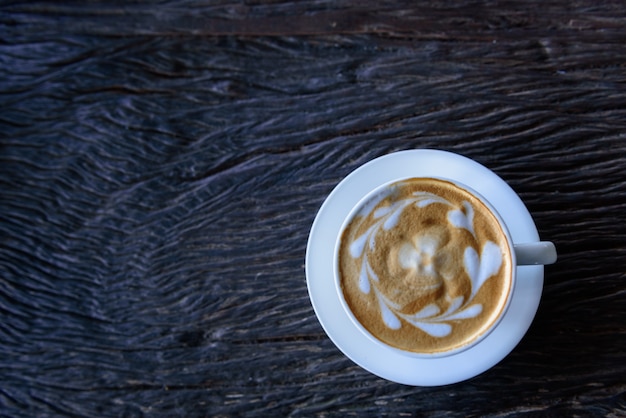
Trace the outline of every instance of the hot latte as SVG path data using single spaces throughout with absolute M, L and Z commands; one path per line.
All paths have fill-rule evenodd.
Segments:
M 451 182 L 432 178 L 414 178 L 397 182 L 382 188 L 363 203 L 344 228 L 337 251 L 337 266 L 340 287 L 344 300 L 356 319 L 370 334 L 387 344 L 400 349 L 423 354 L 442 353 L 459 349 L 479 338 L 499 319 L 507 303 L 512 285 L 512 260 L 506 236 L 495 216 L 476 196 Z

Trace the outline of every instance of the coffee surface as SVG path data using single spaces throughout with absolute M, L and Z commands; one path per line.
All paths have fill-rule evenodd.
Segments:
M 365 201 L 343 231 L 338 250 L 338 267 L 341 289 L 347 304 L 356 318 L 373 336 L 394 347 L 418 353 L 440 353 L 460 348 L 481 336 L 500 316 L 511 290 L 512 261 L 505 235 L 492 212 L 474 195 L 450 182 L 428 178 L 414 178 L 394 183 L 386 187 Z

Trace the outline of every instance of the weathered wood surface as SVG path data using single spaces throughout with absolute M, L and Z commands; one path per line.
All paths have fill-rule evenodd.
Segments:
M 0 416 L 331 416 L 361 415 L 486 416 L 626 416 L 626 11 L 621 2 L 572 1 L 484 2 L 358 2 L 222 2 L 211 6 L 199 1 L 92 3 L 2 2 L 0 14 Z M 542 238 L 554 240 L 561 254 L 558 264 L 546 268 L 546 284 L 538 315 L 522 343 L 496 367 L 470 381 L 447 387 L 413 388 L 384 381 L 357 367 L 334 347 L 316 320 L 308 298 L 303 267 L 306 239 L 317 209 L 337 182 L 362 163 L 392 151 L 424 147 L 450 150 L 471 157 L 496 171 L 520 194 L 534 216 Z

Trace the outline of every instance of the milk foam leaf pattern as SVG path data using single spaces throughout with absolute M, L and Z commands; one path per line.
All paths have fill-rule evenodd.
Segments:
M 373 217 L 377 221 L 365 233 L 355 239 L 350 246 L 350 253 L 353 258 L 363 257 L 359 279 L 359 288 L 363 294 L 369 294 L 373 287 L 383 322 L 389 329 L 396 330 L 402 326 L 400 319 L 434 337 L 444 337 L 450 334 L 452 330 L 451 321 L 457 321 L 475 317 L 483 311 L 482 304 L 472 302 L 481 287 L 491 276 L 497 273 L 502 263 L 502 252 L 495 243 L 488 241 L 483 247 L 480 255 L 470 245 L 465 249 L 463 267 L 471 282 L 471 296 L 465 301 L 462 295 L 452 299 L 446 311 L 442 313 L 440 308 L 434 304 L 428 305 L 414 314 L 402 313 L 402 307 L 388 298 L 378 290 L 379 279 L 368 261 L 366 247 L 370 250 L 374 249 L 376 236 L 380 228 L 389 229 L 395 227 L 404 209 L 413 204 L 419 209 L 437 203 L 450 207 L 446 217 L 451 226 L 468 230 L 474 237 L 474 211 L 469 202 L 464 201 L 462 210 L 440 196 L 427 192 L 414 192 L 414 198 L 402 200 L 375 210 L 375 205 L 367 205 L 367 210 L 362 214 L 365 218 L 374 210 Z
M 440 312 L 440 308 L 436 305 L 434 304 L 430 304 L 425 307 L 416 313 L 412 315 L 409 315 L 414 319 L 420 319 L 433 316 L 436 315 Z
M 375 282 L 379 282 L 379 278 L 373 270 L 370 265 L 366 253 L 363 258 L 363 259 L 359 276 L 359 288 L 363 294 L 369 294 L 370 290 L 370 279 Z
M 377 275 L 372 268 L 368 261 L 366 257 L 364 257 L 367 262 L 366 261 L 365 266 L 368 276 L 376 282 L 378 283 L 380 281 Z
M 363 234 L 352 242 L 350 246 L 350 253 L 353 258 L 357 258 L 361 256 L 365 248 L 366 243 L 372 234 L 377 228 L 380 225 L 376 224 L 371 227 Z M 370 248 L 373 248 L 371 240 L 370 241 Z
M 367 260 L 367 256 L 366 254 L 363 258 L 362 265 L 359 277 L 359 288 L 363 294 L 369 294 L 370 290 L 370 284 L 367 266 L 368 262 Z
M 448 212 L 448 221 L 453 225 L 458 228 L 462 228 L 466 229 L 474 235 L 473 223 L 474 211 L 472 207 L 468 201 L 463 202 L 464 211 L 458 209 L 452 210 Z
M 478 290 L 478 280 L 480 268 L 480 261 L 479 256 L 475 249 L 471 247 L 467 247 L 464 252 L 464 268 L 471 281 L 472 287 L 472 297 Z
M 393 205 L 385 220 L 383 224 L 383 230 L 389 230 L 396 226 L 404 209 L 413 202 L 407 199 L 399 202 Z
M 376 210 L 373 215 L 374 219 L 378 219 L 383 216 L 387 215 L 391 210 L 391 208 L 389 207 L 383 207 Z
M 435 337 L 444 337 L 450 334 L 452 330 L 452 326 L 446 323 L 430 322 L 426 322 L 417 320 L 410 315 L 400 315 L 403 319 L 412 325 Z
M 458 310 L 462 305 L 464 300 L 463 296 L 458 296 L 452 300 L 448 308 L 444 314 L 443 313 L 442 317 L 447 317 Z
M 474 304 L 462 310 L 451 315 L 445 317 L 444 319 L 449 320 L 455 320 L 472 318 L 478 316 L 482 311 L 482 304 Z
M 433 203 L 440 203 L 452 206 L 451 203 L 445 199 L 439 196 L 432 193 L 426 192 L 414 192 L 413 195 L 417 197 L 415 203 L 417 207 L 422 208 L 427 206 Z
M 398 312 L 397 311 L 401 307 L 389 300 L 376 289 L 375 291 L 379 304 L 381 314 L 383 321 L 388 328 L 395 330 L 399 329 L 401 327 L 401 323 L 398 317 L 394 311 Z
M 494 243 L 488 240 L 483 247 L 480 257 L 472 247 L 467 247 L 464 253 L 464 266 L 467 273 L 470 278 L 472 285 L 472 299 L 487 280 L 492 276 L 498 272 L 502 263 L 502 253 L 499 247 Z

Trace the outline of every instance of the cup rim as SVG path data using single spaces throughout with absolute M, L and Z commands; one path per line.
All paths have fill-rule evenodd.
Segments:
M 383 183 L 372 189 L 359 199 L 342 222 L 333 247 L 333 277 L 334 287 L 344 312 L 355 327 L 373 343 L 401 354 L 415 358 L 430 359 L 449 357 L 467 350 L 477 345 L 496 329 L 506 314 L 511 304 L 517 281 L 517 263 L 513 239 L 503 218 L 493 205 L 481 194 L 471 187 L 457 180 L 441 176 L 403 176 Z M 338 265 L 339 259 L 338 255 L 344 230 L 366 202 L 382 190 L 390 185 L 415 178 L 432 179 L 449 182 L 473 195 L 485 205 L 496 219 L 505 237 L 509 251 L 511 266 L 511 276 L 509 290 L 503 307 L 498 316 L 489 327 L 473 340 L 456 348 L 446 351 L 430 353 L 423 353 L 400 349 L 384 342 L 368 331 L 355 316 L 345 299 L 341 286 Z

